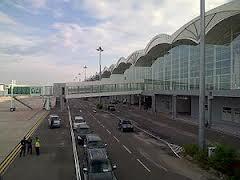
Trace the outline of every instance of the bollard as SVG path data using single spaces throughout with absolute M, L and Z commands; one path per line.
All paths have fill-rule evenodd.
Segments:
M 212 157 L 210 156 L 214 155 L 216 148 L 217 147 L 208 147 L 208 157 Z

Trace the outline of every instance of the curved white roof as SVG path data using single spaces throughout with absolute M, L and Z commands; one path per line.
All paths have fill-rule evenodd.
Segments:
M 186 24 L 179 29 L 174 33 L 171 35 L 164 34 L 160 34 L 152 38 L 143 51 L 137 58 L 134 64 L 140 64 L 144 61 L 148 60 L 152 61 L 153 58 L 157 55 L 155 54 L 160 53 L 161 49 L 167 48 L 165 49 L 171 48 L 171 45 L 176 43 L 179 41 L 184 41 L 190 43 L 199 43 L 200 23 L 200 17 L 197 17 Z M 229 3 L 223 5 L 211 10 L 206 13 L 205 23 L 206 27 L 206 34 L 212 30 L 215 26 L 224 20 L 230 17 L 240 14 L 240 0 L 236 0 Z M 137 62 L 140 60 L 142 62 Z

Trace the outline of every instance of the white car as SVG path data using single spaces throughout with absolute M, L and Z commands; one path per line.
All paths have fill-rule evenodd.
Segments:
M 49 116 L 48 120 L 49 128 L 59 128 L 61 125 L 61 120 L 58 115 L 53 114 Z
M 81 124 L 86 124 L 86 122 L 82 116 L 75 116 L 73 123 L 73 129 L 77 129 L 77 127 Z

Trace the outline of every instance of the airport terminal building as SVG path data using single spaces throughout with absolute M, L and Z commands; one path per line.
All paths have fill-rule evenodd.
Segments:
M 66 93 L 68 98 L 76 98 L 82 95 L 98 94 L 101 96 L 114 96 L 118 94 L 113 92 L 121 92 L 116 98 L 127 98 L 130 103 L 135 103 L 139 101 L 138 98 L 142 101 L 148 102 L 153 112 L 162 112 L 172 114 L 173 118 L 180 117 L 186 117 L 194 120 L 198 119 L 199 98 L 200 52 L 199 40 L 200 28 L 200 18 L 197 17 L 183 26 L 171 35 L 165 34 L 160 34 L 152 38 L 145 48 L 134 52 L 126 58 L 122 57 L 114 64 L 104 70 L 101 81 L 77 82 L 66 83 Z M 240 1 L 236 0 L 211 10 L 206 13 L 206 51 L 205 77 L 206 83 L 206 103 L 205 107 L 206 113 L 206 119 L 210 120 L 214 123 L 225 123 L 235 125 L 240 125 Z

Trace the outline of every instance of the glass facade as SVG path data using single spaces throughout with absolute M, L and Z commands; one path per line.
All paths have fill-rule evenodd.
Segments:
M 180 45 L 170 49 L 163 57 L 159 57 L 152 65 L 152 76 L 154 89 L 167 90 L 199 90 L 200 62 L 200 45 Z M 235 39 L 223 45 L 206 44 L 206 63 L 205 72 L 206 88 L 209 90 L 221 90 L 240 89 L 240 37 L 239 32 Z
M 99 85 L 90 85 L 75 87 L 68 87 L 68 94 L 96 93 L 101 92 L 114 92 L 140 90 L 199 90 L 200 60 L 200 45 L 179 45 L 168 50 L 163 57 L 158 57 L 151 67 L 138 67 L 132 66 L 124 72 L 124 78 L 129 83 L 104 84 L 99 87 Z M 235 38 L 223 45 L 206 44 L 206 63 L 205 72 L 206 88 L 209 90 L 221 90 L 240 89 L 240 33 L 237 33 L 231 36 Z M 140 80 L 144 80 L 143 83 L 133 83 Z

